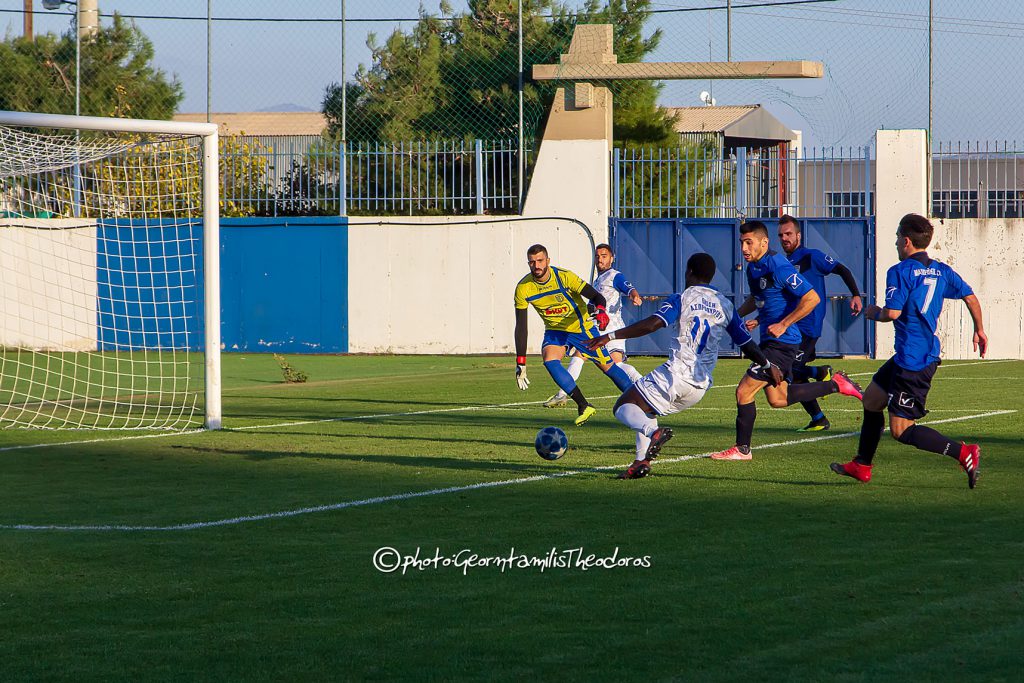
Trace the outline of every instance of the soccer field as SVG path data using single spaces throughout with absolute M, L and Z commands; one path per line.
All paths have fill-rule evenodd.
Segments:
M 647 479 L 620 482 L 613 476 L 633 459 L 633 436 L 610 415 L 617 393 L 609 380 L 587 367 L 579 384 L 600 410 L 582 429 L 570 426 L 575 410 L 540 407 L 554 388 L 540 364 L 531 358 L 531 390 L 518 392 L 510 357 L 288 357 L 310 382 L 286 385 L 271 355 L 225 355 L 225 431 L 191 433 L 10 430 L 0 432 L 0 657 L 4 680 L 298 680 L 427 679 L 706 680 L 1018 680 L 1024 661 L 1024 574 L 1022 422 L 1024 361 L 946 362 L 935 377 L 926 419 L 948 435 L 982 443 L 982 480 L 972 492 L 956 462 L 883 439 L 870 485 L 835 476 L 827 464 L 853 457 L 861 416 L 859 402 L 835 395 L 821 402 L 834 427 L 825 433 L 795 433 L 808 420 L 799 406 L 774 411 L 759 397 L 753 462 L 714 462 L 703 456 L 733 444 L 734 387 L 747 363 L 723 359 L 715 372 L 716 385 L 695 409 L 661 420 L 676 431 Z M 544 462 L 532 450 L 535 431 L 552 423 L 568 432 L 571 451 L 557 462 Z M 835 361 L 864 384 L 881 361 Z M 388 572 L 374 566 L 417 556 L 420 562 Z M 611 556 L 632 566 L 602 567 L 595 560 Z M 637 368 L 647 372 L 661 360 L 641 357 Z

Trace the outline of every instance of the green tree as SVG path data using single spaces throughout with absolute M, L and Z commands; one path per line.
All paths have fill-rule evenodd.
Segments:
M 101 27 L 93 37 L 81 41 L 80 111 L 83 115 L 128 117 L 152 119 L 170 119 L 184 95 L 182 83 L 152 66 L 153 50 L 151 42 L 134 24 L 115 14 L 111 25 Z M 0 109 L 49 113 L 71 114 L 75 112 L 75 34 L 73 28 L 60 36 L 50 33 L 37 35 L 32 42 L 21 38 L 9 38 L 0 43 Z
M 391 141 L 439 138 L 515 138 L 518 134 L 518 0 L 469 0 L 467 12 L 444 20 L 421 11 L 418 23 L 408 34 L 396 29 L 382 45 L 371 36 L 372 66 L 359 68 L 354 82 L 347 84 L 347 137 L 351 140 Z M 523 0 L 524 70 L 524 107 L 528 140 L 535 136 L 559 84 L 533 81 L 528 77 L 533 64 L 552 62 L 568 49 L 576 23 L 609 23 L 614 26 L 615 48 L 620 62 L 638 62 L 656 48 L 661 37 L 660 29 L 644 39 L 643 26 L 652 0 L 590 0 L 580 12 L 572 11 L 559 0 Z M 614 130 L 616 141 L 633 144 L 675 144 L 671 122 L 657 105 L 658 85 L 650 81 L 610 82 L 615 97 Z M 327 138 L 339 140 L 341 125 L 341 87 L 332 83 L 324 94 L 323 111 L 328 120 Z M 451 17 L 451 7 L 442 2 L 439 13 Z

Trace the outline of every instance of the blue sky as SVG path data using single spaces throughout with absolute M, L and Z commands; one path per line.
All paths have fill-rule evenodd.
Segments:
M 762 103 L 792 128 L 803 129 L 807 144 L 859 145 L 868 142 L 875 128 L 924 128 L 928 118 L 927 0 L 842 0 L 798 6 L 744 8 L 754 0 L 733 0 L 732 58 L 736 60 L 813 59 L 825 62 L 828 76 L 820 81 L 678 81 L 664 84 L 661 103 L 673 106 L 697 105 L 701 90 L 712 90 L 718 104 Z M 270 22 L 215 21 L 213 25 L 213 110 L 240 111 L 294 107 L 318 109 L 326 85 L 341 78 L 341 0 L 304 0 L 288 3 L 265 0 L 213 0 L 213 17 L 256 17 L 276 19 Z M 1016 0 L 936 0 L 934 136 L 943 140 L 1021 139 L 1019 65 L 1024 59 L 1024 4 Z M 134 20 L 154 42 L 157 66 L 184 82 L 186 96 L 180 111 L 206 111 L 206 0 L 100 0 L 101 13 L 190 17 L 197 20 L 140 18 Z M 653 15 L 647 26 L 665 31 L 660 49 L 650 59 L 660 61 L 726 60 L 726 12 L 704 10 Z M 360 62 L 368 64 L 367 33 L 375 30 L 382 38 L 395 28 L 408 30 L 414 22 L 393 20 L 417 16 L 419 0 L 346 0 L 347 27 L 346 70 L 351 74 Z M 62 31 L 70 25 L 69 9 L 46 12 L 36 0 L 35 32 Z M 9 36 L 22 33 L 21 0 L 0 0 L 0 21 Z M 724 0 L 668 0 L 652 4 L 655 10 L 690 9 L 725 5 Z M 427 10 L 437 12 L 437 0 L 423 0 Z M 318 19 L 326 21 L 288 22 L 281 19 Z M 450 0 L 457 9 L 465 6 L 461 0 Z

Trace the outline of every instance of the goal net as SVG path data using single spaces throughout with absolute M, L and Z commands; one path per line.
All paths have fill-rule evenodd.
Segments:
M 220 426 L 219 251 L 216 129 L 213 125 L 0 112 L 0 428 L 23 427 L 62 429 L 183 429 Z

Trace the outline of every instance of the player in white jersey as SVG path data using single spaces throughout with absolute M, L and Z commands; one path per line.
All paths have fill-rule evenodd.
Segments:
M 622 317 L 623 297 L 627 297 L 635 306 L 641 306 L 642 299 L 634 286 L 619 271 L 612 267 L 614 260 L 614 252 L 609 244 L 598 244 L 595 250 L 595 258 L 598 275 L 592 284 L 593 288 L 603 295 L 607 302 L 606 311 L 609 317 L 609 323 L 607 329 L 612 331 L 623 328 L 625 324 Z M 625 362 L 627 357 L 625 339 L 618 339 L 608 343 L 605 347 L 613 359 L 634 382 L 641 377 L 640 373 L 632 366 Z M 572 352 L 567 370 L 574 381 L 578 379 L 586 360 L 580 355 Z M 568 404 L 568 397 L 564 391 L 560 390 L 543 404 L 546 407 L 552 408 Z
M 720 345 L 725 334 L 769 377 L 774 387 L 784 380 L 779 368 L 771 364 L 749 334 L 728 298 L 710 285 L 716 269 L 714 259 L 706 253 L 696 253 L 687 262 L 684 292 L 670 296 L 655 314 L 623 329 L 600 336 L 587 343 L 589 347 L 596 348 L 616 340 L 644 336 L 669 325 L 675 325 L 676 333 L 670 344 L 669 357 L 665 363 L 643 377 L 621 395 L 614 408 L 615 418 L 636 432 L 636 460 L 618 478 L 625 479 L 641 478 L 650 473 L 650 462 L 673 435 L 672 429 L 658 426 L 657 417 L 679 412 L 698 403 L 712 383 L 712 372 L 717 362 Z

